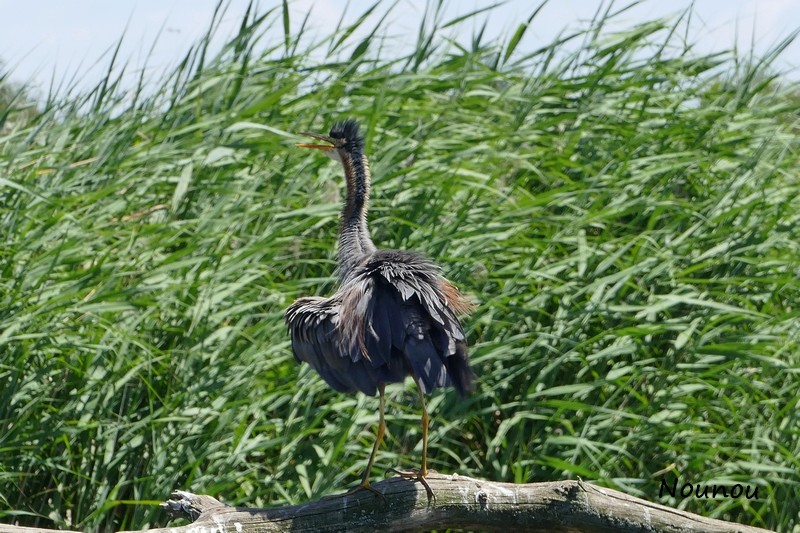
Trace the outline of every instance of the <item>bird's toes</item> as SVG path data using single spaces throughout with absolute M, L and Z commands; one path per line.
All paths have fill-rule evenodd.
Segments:
M 428 500 L 428 504 L 435 503 L 436 497 L 425 477 L 427 474 L 434 473 L 436 471 L 427 469 L 424 473 L 419 469 L 415 469 L 401 470 L 393 468 L 389 468 L 386 473 L 391 472 L 402 478 L 416 481 L 422 484 L 426 491 Z

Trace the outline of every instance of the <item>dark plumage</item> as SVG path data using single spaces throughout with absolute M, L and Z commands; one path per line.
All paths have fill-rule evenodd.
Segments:
M 299 299 L 285 312 L 291 333 L 293 350 L 297 361 L 309 363 L 332 388 L 340 392 L 360 392 L 375 396 L 378 383 L 402 382 L 408 374 L 417 377 L 423 392 L 428 393 L 434 388 L 453 385 L 462 396 L 471 389 L 472 374 L 469 370 L 464 332 L 447 300 L 442 285 L 448 283 L 439 277 L 435 265 L 418 254 L 395 250 L 379 250 L 364 257 L 351 278 L 330 298 L 308 297 Z
M 360 125 L 354 120 L 351 119 L 334 123 L 328 136 L 332 139 L 341 141 L 343 149 L 350 154 L 363 154 L 364 142 L 364 137 L 359 133 Z
M 423 407 L 423 466 L 414 476 L 422 481 L 426 473 L 427 421 L 423 393 L 430 393 L 434 388 L 452 386 L 463 396 L 470 391 L 474 377 L 468 362 L 465 335 L 456 315 L 470 310 L 471 304 L 443 277 L 435 264 L 417 253 L 395 250 L 377 250 L 370 237 L 366 219 L 370 185 L 369 163 L 363 152 L 364 144 L 357 121 L 350 120 L 334 124 L 329 135 L 308 134 L 326 144 L 302 144 L 297 146 L 319 149 L 343 164 L 347 187 L 347 196 L 341 216 L 338 256 L 340 285 L 331 298 L 311 297 L 300 298 L 287 309 L 285 317 L 291 335 L 293 352 L 298 362 L 306 362 L 336 391 L 347 393 L 358 391 L 370 395 L 381 394 L 381 415 L 377 440 L 359 488 L 369 488 L 369 471 L 384 431 L 383 394 L 385 384 L 403 381 L 410 374 L 418 386 Z

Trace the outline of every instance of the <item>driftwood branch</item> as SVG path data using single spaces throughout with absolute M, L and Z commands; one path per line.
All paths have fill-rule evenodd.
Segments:
M 203 531 L 241 533 L 258 532 L 383 531 L 423 531 L 433 529 L 470 529 L 488 531 L 624 532 L 628 531 L 714 533 L 720 532 L 763 533 L 767 530 L 706 518 L 580 481 L 549 482 L 520 485 L 487 481 L 456 475 L 432 474 L 426 478 L 437 498 L 429 503 L 426 491 L 419 483 L 398 477 L 374 483 L 374 488 L 382 494 L 382 498 L 368 491 L 328 498 L 300 505 L 268 509 L 233 507 L 223 504 L 213 497 L 178 491 L 162 506 L 171 516 L 189 518 L 193 523 L 187 526 L 150 530 L 150 533 L 189 533 Z M 50 530 L 35 529 L 0 524 L 0 533 L 43 533 Z

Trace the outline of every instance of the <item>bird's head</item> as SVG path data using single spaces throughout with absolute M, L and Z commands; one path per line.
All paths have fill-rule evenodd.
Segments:
M 328 135 L 305 132 L 300 133 L 322 142 L 320 143 L 298 143 L 296 147 L 316 149 L 321 151 L 331 158 L 341 162 L 344 155 L 354 156 L 362 153 L 364 142 L 363 136 L 359 132 L 359 124 L 355 120 L 350 119 L 335 123 L 332 127 Z

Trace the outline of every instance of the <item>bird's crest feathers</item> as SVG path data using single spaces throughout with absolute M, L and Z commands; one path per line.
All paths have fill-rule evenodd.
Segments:
M 341 147 L 350 153 L 359 152 L 363 151 L 364 142 L 364 138 L 360 131 L 360 125 L 355 119 L 348 119 L 346 120 L 334 123 L 330 131 L 329 136 L 337 141 L 342 141 Z

